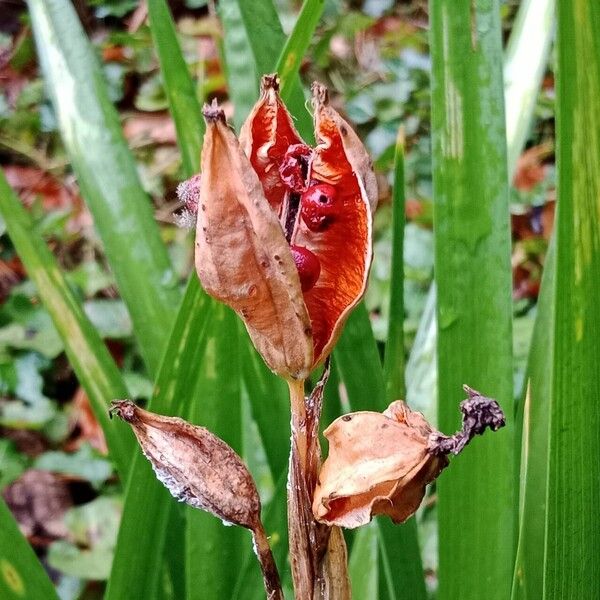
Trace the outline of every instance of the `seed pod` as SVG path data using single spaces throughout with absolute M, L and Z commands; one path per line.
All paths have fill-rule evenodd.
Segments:
M 228 523 L 233 523 L 254 531 L 262 529 L 260 518 L 260 500 L 252 477 L 238 455 L 223 441 L 203 427 L 194 426 L 181 419 L 158 415 L 142 409 L 129 400 L 119 400 L 112 403 L 111 412 L 130 424 L 145 456 L 151 463 L 157 477 L 175 498 L 192 506 L 209 512 Z
M 480 435 L 488 428 L 495 431 L 504 426 L 504 416 L 498 403 L 465 386 L 469 398 L 462 403 L 463 428 L 451 437 L 434 430 L 420 413 L 411 411 L 403 401 L 394 401 L 383 414 L 372 412 L 356 412 L 338 418 L 323 432 L 329 441 L 329 456 L 323 464 L 313 499 L 313 512 L 317 520 L 327 524 L 353 528 L 368 523 L 376 514 L 387 514 L 396 523 L 403 522 L 417 510 L 424 496 L 426 485 L 435 479 L 448 464 L 447 454 L 459 454 L 475 435 Z
M 313 510 L 316 519 L 327 524 L 353 528 L 366 524 L 377 514 L 387 514 L 397 523 L 404 521 L 416 511 L 425 493 L 425 486 L 438 475 L 448 462 L 445 457 L 435 457 L 427 452 L 428 439 L 432 429 L 420 413 L 412 412 L 402 401 L 395 401 L 383 414 L 374 412 L 358 412 L 343 416 L 334 421 L 323 433 L 329 442 L 329 456 L 323 464 L 314 497 Z
M 271 369 L 285 377 L 302 379 L 307 376 L 313 361 L 313 354 L 310 321 L 302 295 L 299 276 L 289 247 L 277 217 L 269 205 L 259 179 L 233 133 L 226 124 L 223 111 L 215 105 L 203 108 L 207 125 L 202 156 L 202 185 L 200 193 L 196 239 L 196 267 L 201 283 L 209 294 L 229 305 L 242 317 L 255 346 Z
M 309 156 L 290 116 L 278 95 L 278 79 L 272 75 L 263 78 L 261 97 L 242 128 L 240 143 L 249 158 L 272 208 L 279 217 L 288 242 L 307 249 L 315 255 L 320 265 L 320 276 L 313 286 L 304 290 L 304 299 L 312 326 L 313 367 L 320 363 L 331 351 L 350 312 L 364 294 L 371 258 L 372 214 L 377 201 L 377 186 L 370 159 L 362 143 L 350 127 L 329 104 L 326 87 L 313 84 L 313 101 L 317 146 Z M 324 220 L 318 219 L 314 211 L 315 223 L 310 223 L 311 208 L 304 209 L 308 223 L 298 215 L 303 211 L 300 195 L 303 187 L 298 184 L 299 169 L 305 177 L 305 188 L 321 185 L 334 192 L 335 204 Z M 298 161 L 298 169 L 292 163 L 295 156 Z

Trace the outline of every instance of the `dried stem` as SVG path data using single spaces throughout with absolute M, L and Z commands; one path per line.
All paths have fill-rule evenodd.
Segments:
M 268 600 L 284 600 L 284 598 L 277 568 L 264 528 L 260 522 L 253 531 L 253 539 L 257 557 L 260 563 L 267 599 Z
M 305 600 L 346 600 L 350 597 L 347 582 L 347 567 L 345 557 L 345 543 L 341 532 L 336 532 L 333 562 L 327 559 L 328 546 L 331 547 L 330 540 L 331 528 L 315 521 L 312 511 L 312 500 L 317 480 L 320 463 L 320 448 L 318 436 L 323 390 L 329 374 L 329 363 L 327 362 L 323 376 L 307 400 L 304 396 L 304 381 L 289 381 L 292 418 L 292 438 L 288 487 L 288 522 L 290 546 L 290 557 L 296 597 Z
M 484 396 L 480 393 L 466 385 L 462 386 L 469 397 L 461 403 L 460 408 L 463 415 L 463 428 L 450 437 L 438 432 L 430 434 L 428 450 L 431 454 L 438 456 L 451 454 L 458 455 L 471 440 L 474 436 L 483 434 L 486 428 L 496 431 L 505 425 L 505 419 L 504 414 L 496 400 Z

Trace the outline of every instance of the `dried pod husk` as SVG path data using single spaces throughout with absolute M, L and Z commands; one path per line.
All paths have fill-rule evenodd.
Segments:
M 202 185 L 200 193 L 196 238 L 195 262 L 200 281 L 208 293 L 232 307 L 242 318 L 255 346 L 271 369 L 286 378 L 305 379 L 313 362 L 313 347 L 310 321 L 301 291 L 300 279 L 287 242 L 277 216 L 265 197 L 265 193 L 256 173 L 234 134 L 226 124 L 223 111 L 214 105 L 205 107 L 204 114 L 207 125 L 202 154 Z
M 305 247 L 316 255 L 321 265 L 321 274 L 315 286 L 303 294 L 311 320 L 314 346 L 314 361 L 317 365 L 331 352 L 351 311 L 359 302 L 365 291 L 372 258 L 372 213 L 377 203 L 377 186 L 371 160 L 361 141 L 346 121 L 330 106 L 326 87 L 316 83 L 312 87 L 315 125 L 316 146 L 310 167 L 309 178 L 313 186 L 323 182 L 335 188 L 337 209 L 334 217 L 323 231 L 313 232 L 301 218 L 292 238 L 292 243 Z
M 383 414 L 374 412 L 357 412 L 340 417 L 323 432 L 329 442 L 329 455 L 322 467 L 313 500 L 313 514 L 318 521 L 331 525 L 353 528 L 366 524 L 377 514 L 387 514 L 396 523 L 403 522 L 416 511 L 424 496 L 426 485 L 435 479 L 448 463 L 446 456 L 435 456 L 428 451 L 428 442 L 433 430 L 421 414 L 410 410 L 404 402 L 396 401 L 391 404 Z
M 316 256 L 320 265 L 320 273 L 316 282 L 302 293 L 310 317 L 314 350 L 312 367 L 318 365 L 331 351 L 351 310 L 361 299 L 365 289 L 372 256 L 372 215 L 377 199 L 377 186 L 370 159 L 361 141 L 348 124 L 329 104 L 326 88 L 318 84 L 313 85 L 313 99 L 317 145 L 311 153 L 303 150 L 306 146 L 294 128 L 292 119 L 278 95 L 278 81 L 275 75 L 263 77 L 260 98 L 241 130 L 240 142 L 258 176 L 272 208 L 279 217 L 288 241 L 297 247 L 305 248 Z M 289 162 L 294 155 L 301 158 L 299 165 L 305 173 L 306 191 L 321 184 L 331 185 L 337 199 L 324 227 L 311 228 L 300 217 L 302 206 L 297 174 Z
M 142 409 L 129 400 L 119 400 L 112 403 L 111 412 L 130 424 L 145 456 L 151 463 L 157 477 L 175 498 L 192 506 L 209 512 L 226 522 L 236 524 L 254 531 L 262 531 L 260 516 L 261 505 L 258 493 L 252 477 L 247 468 L 232 448 L 205 428 L 192 425 L 179 418 L 162 416 Z

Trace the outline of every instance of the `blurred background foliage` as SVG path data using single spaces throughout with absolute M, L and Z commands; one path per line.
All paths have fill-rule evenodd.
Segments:
M 10 241 L 4 223 L 0 223 L 0 491 L 64 598 L 95 598 L 101 595 L 111 567 L 122 506 L 123 488 L 108 457 L 105 438 L 65 353 L 64 345 Z M 334 104 L 353 122 L 374 158 L 380 185 L 380 203 L 375 220 L 375 257 L 365 302 L 381 353 L 388 329 L 391 258 L 391 186 L 396 136 L 401 126 L 405 142 L 406 222 L 404 245 L 404 330 L 407 355 L 413 345 L 433 276 L 430 62 L 427 3 L 422 0 L 326 0 L 322 18 L 299 70 L 303 81 L 318 79 L 331 86 Z M 45 90 L 37 60 L 29 15 L 23 1 L 4 0 L 0 15 L 0 160 L 8 181 L 23 202 L 66 275 L 67 281 L 119 366 L 129 393 L 137 402 L 146 403 L 152 395 L 152 379 L 134 342 L 131 318 L 119 295 L 91 216 L 82 198 L 59 134 L 56 116 Z M 111 100 L 115 103 L 144 188 L 152 199 L 154 214 L 171 259 L 178 284 L 182 288 L 193 266 L 192 238 L 176 224 L 179 205 L 174 188 L 186 176 L 147 18 L 147 4 L 133 0 L 74 0 L 75 8 L 100 60 Z M 553 225 L 555 197 L 554 140 L 554 75 L 550 63 L 536 102 L 535 115 L 524 152 L 519 157 L 511 187 L 515 397 L 520 395 L 545 257 Z M 224 39 L 215 4 L 204 0 L 169 1 L 186 62 L 200 100 L 218 98 L 231 118 L 235 115 L 222 57 Z M 431 492 L 419 516 L 421 542 L 429 592 L 436 589 L 435 491 Z M 252 423 L 249 460 L 267 499 L 275 490 L 258 435 Z M 301 4 L 293 0 L 276 1 L 284 30 L 290 32 Z M 502 2 L 502 24 L 505 41 L 509 37 L 518 7 L 516 0 Z M 434 397 L 413 398 L 418 407 L 435 414 Z

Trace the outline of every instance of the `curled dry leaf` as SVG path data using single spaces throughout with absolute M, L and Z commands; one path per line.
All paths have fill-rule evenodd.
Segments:
M 254 530 L 261 530 L 259 496 L 252 477 L 238 455 L 223 441 L 203 427 L 194 426 L 179 418 L 161 416 L 142 409 L 129 400 L 117 400 L 112 403 L 111 412 L 130 424 L 145 456 L 151 463 L 157 477 L 175 498 L 192 506 L 209 512 L 228 523 L 232 523 Z
M 357 135 L 329 104 L 326 87 L 313 84 L 313 100 L 317 146 L 313 149 L 304 143 L 295 129 L 291 117 L 278 94 L 278 78 L 272 75 L 263 77 L 260 97 L 242 129 L 239 142 L 226 124 L 222 112 L 215 106 L 204 108 L 207 127 L 203 148 L 202 177 L 196 239 L 196 266 L 201 282 L 210 294 L 230 305 L 243 319 L 254 343 L 271 369 L 287 378 L 302 379 L 330 353 L 349 313 L 363 295 L 371 261 L 372 215 L 377 200 L 377 188 L 370 158 Z
M 460 405 L 463 415 L 463 429 L 452 436 L 446 436 L 434 430 L 420 413 L 411 411 L 403 401 L 394 401 L 383 414 L 372 412 L 356 412 L 338 418 L 323 432 L 329 441 L 329 456 L 322 466 L 313 501 L 313 512 L 317 520 L 327 524 L 353 528 L 366 524 L 377 514 L 387 514 L 396 523 L 403 522 L 417 510 L 424 496 L 426 485 L 435 479 L 448 464 L 448 453 L 458 454 L 474 436 L 482 433 L 487 427 L 495 431 L 504 425 L 504 416 L 497 402 L 465 386 L 469 398 Z

